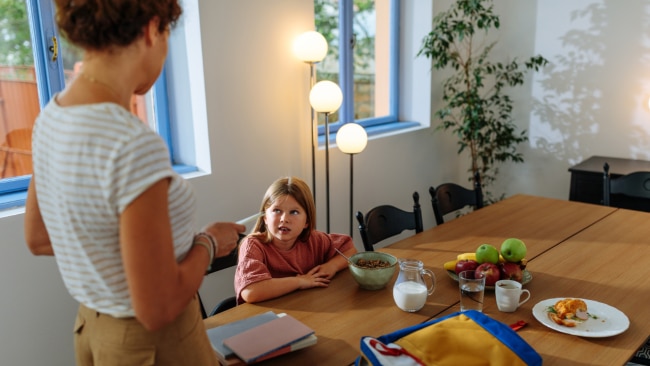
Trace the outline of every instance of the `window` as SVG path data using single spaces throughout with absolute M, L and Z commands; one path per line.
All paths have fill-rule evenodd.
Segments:
M 385 131 L 395 127 L 398 120 L 399 56 L 400 0 L 315 0 L 314 4 L 316 25 L 316 30 L 325 36 L 329 46 L 328 55 L 317 67 L 317 80 L 331 80 L 338 83 L 343 93 L 343 103 L 338 112 L 330 116 L 330 132 L 335 133 L 341 124 L 356 121 L 365 127 L 369 134 Z M 319 115 L 319 136 L 324 137 L 324 119 Z M 411 127 L 416 123 L 404 123 L 399 127 Z
M 81 64 L 81 53 L 59 36 L 55 28 L 53 3 L 49 1 L 29 0 L 0 0 L 0 209 L 24 205 L 25 193 L 32 173 L 31 156 L 31 133 L 34 121 L 40 110 L 54 94 L 63 89 L 66 83 L 73 79 Z M 143 96 L 134 96 L 132 100 L 131 111 L 147 123 L 165 139 L 173 156 L 166 96 L 166 70 L 150 92 Z M 188 167 L 178 166 L 184 171 L 189 171 Z

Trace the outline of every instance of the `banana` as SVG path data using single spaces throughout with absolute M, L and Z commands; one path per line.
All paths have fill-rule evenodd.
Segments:
M 445 270 L 451 271 L 455 271 L 455 267 L 457 262 L 461 260 L 476 260 L 476 253 L 472 252 L 468 252 L 466 253 L 462 253 L 457 256 L 457 259 L 446 262 L 445 262 L 443 266 Z
M 474 252 L 469 252 L 467 253 L 462 253 L 457 256 L 457 260 L 476 260 L 476 253 Z
M 455 266 L 457 262 L 457 260 L 450 260 L 452 261 L 445 262 L 443 267 L 444 267 L 445 270 L 451 271 L 455 271 Z

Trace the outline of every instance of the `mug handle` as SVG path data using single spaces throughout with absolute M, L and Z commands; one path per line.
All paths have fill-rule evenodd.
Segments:
M 520 299 L 521 297 L 521 295 L 525 293 L 527 294 L 527 296 L 524 300 L 519 302 L 519 306 L 523 304 L 529 300 L 531 296 L 530 291 L 526 289 L 522 289 L 520 295 Z
M 423 277 L 427 276 L 430 277 L 431 283 L 431 285 L 427 287 L 427 294 L 430 295 L 434 292 L 435 288 L 435 276 L 433 272 L 431 270 L 427 269 L 422 269 L 421 275 L 422 273 Z

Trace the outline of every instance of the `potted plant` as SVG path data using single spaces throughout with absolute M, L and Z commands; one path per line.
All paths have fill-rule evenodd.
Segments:
M 475 173 L 479 173 L 480 183 L 484 189 L 486 204 L 496 201 L 487 189 L 495 180 L 498 173 L 498 164 L 508 161 L 523 162 L 523 155 L 517 151 L 517 145 L 527 140 L 527 131 L 518 132 L 511 115 L 513 107 L 512 99 L 505 93 L 506 87 L 512 87 L 523 84 L 525 72 L 531 69 L 537 71 L 548 62 L 540 55 L 530 58 L 521 65 L 516 58 L 509 62 L 496 62 L 491 54 L 496 42 L 486 43 L 485 39 L 489 31 L 498 29 L 500 25 L 499 17 L 493 13 L 492 0 L 456 0 L 448 10 L 435 16 L 432 30 L 424 39 L 417 56 L 423 55 L 433 60 L 433 68 L 440 69 L 450 68 L 454 73 L 443 82 L 443 107 L 434 114 L 442 120 L 437 130 L 448 130 L 458 137 L 459 154 L 468 149 L 471 160 L 469 180 L 474 179 Z

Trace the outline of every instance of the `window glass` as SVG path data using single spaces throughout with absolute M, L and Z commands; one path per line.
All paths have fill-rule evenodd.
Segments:
M 66 42 L 63 38 L 58 36 L 54 24 L 54 8 L 52 2 L 36 0 L 0 0 L 0 209 L 23 205 L 26 191 L 32 173 L 31 154 L 31 135 L 34 122 L 42 106 L 76 76 L 81 69 L 82 52 Z M 165 73 L 145 96 L 132 96 L 131 111 L 160 134 L 167 143 L 170 151 L 173 151 L 169 131 L 169 109 L 166 98 Z M 189 171 L 193 168 L 178 165 L 179 169 Z
M 315 10 L 316 30 L 325 36 L 329 46 L 328 55 L 317 67 L 317 80 L 331 80 L 338 83 L 342 88 L 344 97 L 343 105 L 337 114 L 330 118 L 330 122 L 349 122 L 353 120 L 365 120 L 370 123 L 372 119 L 381 118 L 383 122 L 391 115 L 397 114 L 391 108 L 391 88 L 396 88 L 396 85 L 391 85 L 391 70 L 397 66 L 391 64 L 391 49 L 397 46 L 391 43 L 391 32 L 397 29 L 391 22 L 391 0 L 315 0 Z M 323 123 L 322 116 L 319 122 Z
M 316 31 L 322 34 L 325 38 L 328 44 L 328 52 L 326 56 L 316 67 L 317 77 L 317 81 L 329 80 L 339 84 L 339 39 L 340 35 L 339 24 L 339 0 L 315 0 L 314 6 L 315 8 L 315 15 Z M 329 122 L 332 123 L 339 120 L 339 114 L 337 110 L 329 116 Z M 318 119 L 318 125 L 324 125 L 324 116 L 319 114 Z
M 0 179 L 32 174 L 31 155 L 31 131 L 34 120 L 40 110 L 37 80 L 34 68 L 34 59 L 27 10 L 25 1 L 0 1 Z

